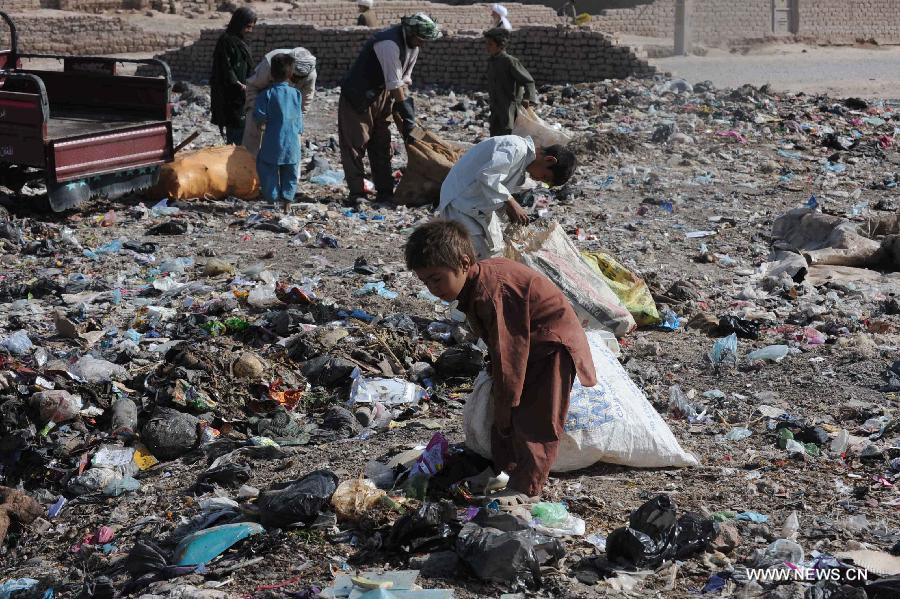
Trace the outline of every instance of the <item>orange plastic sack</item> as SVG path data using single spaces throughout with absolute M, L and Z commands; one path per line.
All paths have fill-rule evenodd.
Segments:
M 256 199 L 260 192 L 259 181 L 254 157 L 242 146 L 229 145 L 202 149 L 178 155 L 174 161 L 162 166 L 158 184 L 149 192 L 155 197 L 164 196 L 171 200 L 186 200 L 200 198 L 222 199 L 227 196 L 234 196 L 246 200 Z

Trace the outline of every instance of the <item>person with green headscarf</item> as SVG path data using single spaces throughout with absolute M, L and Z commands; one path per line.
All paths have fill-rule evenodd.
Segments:
M 343 168 L 350 195 L 347 205 L 357 206 L 367 197 L 364 188 L 364 156 L 368 154 L 378 202 L 388 202 L 392 199 L 394 182 L 391 169 L 390 124 L 392 112 L 396 112 L 400 119 L 401 135 L 407 140 L 415 126 L 415 106 L 407 91 L 420 48 L 430 41 L 437 40 L 442 35 L 436 22 L 423 12 L 400 19 L 402 23 L 376 34 L 366 42 L 357 58 L 342 81 L 338 110 L 339 143 Z
M 211 98 L 211 122 L 218 126 L 227 144 L 241 145 L 245 122 L 245 113 L 246 81 L 254 66 L 249 48 L 245 40 L 247 35 L 252 32 L 257 20 L 256 12 L 247 7 L 240 7 L 233 14 L 225 32 L 218 39 L 213 55 L 213 64 L 210 78 Z

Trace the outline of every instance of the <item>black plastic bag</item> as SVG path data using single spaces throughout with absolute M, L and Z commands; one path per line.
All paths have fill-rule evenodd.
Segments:
M 436 372 L 444 379 L 455 377 L 475 377 L 484 367 L 484 352 L 471 343 L 450 347 L 440 355 L 435 364 Z
M 223 463 L 213 468 L 209 468 L 200 475 L 198 479 L 198 485 L 205 488 L 210 488 L 215 484 L 225 487 L 236 488 L 250 480 L 251 472 L 249 465 L 237 463 Z
M 559 540 L 540 535 L 530 528 L 506 532 L 490 527 L 481 527 L 473 521 L 464 525 L 458 536 L 456 543 L 457 553 L 477 577 L 483 580 L 507 584 L 517 587 L 538 587 L 541 582 L 540 567 L 563 558 L 564 550 Z
M 173 409 L 160 407 L 153 414 L 143 425 L 141 432 L 141 438 L 156 457 L 162 460 L 176 459 L 195 448 L 198 442 L 197 428 L 200 420 L 189 414 L 183 413 Z
M 129 574 L 137 576 L 152 572 L 158 572 L 167 566 L 168 560 L 167 553 L 151 541 L 143 540 L 138 540 L 129 552 L 125 560 L 125 567 Z
M 318 516 L 322 508 L 326 506 L 337 487 L 338 477 L 329 470 L 317 470 L 298 480 L 276 484 L 270 489 L 260 493 L 257 503 L 262 524 L 267 527 L 282 527 L 299 522 L 310 523 Z
M 416 511 L 407 513 L 395 522 L 390 531 L 385 542 L 387 548 L 393 550 L 404 550 L 412 552 L 433 551 L 449 544 L 448 539 L 452 537 L 453 529 L 451 525 L 457 521 L 456 509 L 453 503 L 449 501 L 442 501 L 437 503 L 425 503 Z
M 718 331 L 719 336 L 727 336 L 733 333 L 737 335 L 737 337 L 745 339 L 759 339 L 759 323 L 743 319 L 733 316 L 721 316 L 719 320 Z
M 660 495 L 648 501 L 630 515 L 629 526 L 614 530 L 607 539 L 607 555 L 609 560 L 629 567 L 656 567 L 664 561 L 674 558 L 683 558 L 705 548 L 716 534 L 714 522 L 692 513 L 687 513 L 680 518 L 676 518 L 676 507 L 668 495 Z

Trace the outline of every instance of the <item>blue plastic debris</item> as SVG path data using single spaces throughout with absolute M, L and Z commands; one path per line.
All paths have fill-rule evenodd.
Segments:
M 398 293 L 387 289 L 384 281 L 379 281 L 377 282 L 373 282 L 367 283 L 362 287 L 353 292 L 353 296 L 358 297 L 369 295 L 376 294 L 387 299 L 394 299 L 398 297 Z
M 189 535 L 183 538 L 176 548 L 174 554 L 175 564 L 179 566 L 189 566 L 205 564 L 214 559 L 238 542 L 249 536 L 266 532 L 261 524 L 246 522 L 229 524 L 212 527 Z
M 706 594 L 719 592 L 725 587 L 726 581 L 725 579 L 716 574 L 715 574 L 710 576 L 710 577 L 706 584 L 701 591 L 702 594 Z
M 737 365 L 737 335 L 733 333 L 726 337 L 716 339 L 711 350 L 708 355 L 710 360 L 713 365 L 718 365 L 727 361 Z
M 742 521 L 747 521 L 755 523 L 766 523 L 769 519 L 767 515 L 764 515 L 756 512 L 752 512 L 744 511 L 746 512 L 741 512 L 736 515 L 736 519 Z
M 14 592 L 16 592 L 30 589 L 37 585 L 39 581 L 31 578 L 19 578 L 17 579 L 9 579 L 0 584 L 0 599 L 9 599 Z
M 58 515 L 62 508 L 65 504 L 67 500 L 64 496 L 59 496 L 56 502 L 55 502 L 48 507 L 48 517 L 52 519 Z
M 656 328 L 667 331 L 674 331 L 680 329 L 681 322 L 679 318 L 672 310 L 664 309 L 661 315 L 662 321 Z

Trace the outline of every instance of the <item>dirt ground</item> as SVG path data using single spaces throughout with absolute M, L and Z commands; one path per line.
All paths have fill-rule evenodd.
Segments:
M 662 71 L 671 72 L 673 76 L 684 78 L 692 82 L 710 80 L 718 86 L 736 87 L 746 83 L 758 86 L 768 84 L 774 89 L 784 91 L 827 94 L 837 96 L 860 96 L 889 99 L 900 99 L 900 73 L 897 68 L 900 57 L 900 46 L 821 46 L 801 44 L 764 44 L 739 50 L 705 49 L 705 55 L 660 58 L 649 61 Z
M 582 249 L 604 249 L 645 279 L 658 298 L 683 320 L 674 332 L 646 326 L 622 339 L 622 362 L 685 449 L 698 457 L 701 466 L 688 469 L 639 469 L 603 464 L 550 479 L 544 499 L 563 502 L 586 523 L 587 532 L 607 536 L 644 502 L 660 492 L 673 497 L 679 513 L 754 512 L 767 516 L 765 523 L 725 519 L 738 538 L 640 575 L 638 586 L 623 592 L 621 576 L 597 583 L 576 575 L 580 558 L 604 555 L 581 537 L 565 538 L 566 558 L 544 571 L 544 584 L 528 597 L 696 596 L 714 573 L 726 579 L 719 596 L 801 597 L 810 584 L 747 584 L 744 570 L 775 540 L 792 535 L 782 525 L 796 511 L 804 563 L 853 548 L 890 549 L 898 540 L 897 395 L 884 389 L 883 373 L 897 357 L 900 320 L 889 293 L 864 290 L 851 284 L 815 288 L 803 282 L 765 289 L 760 272 L 773 247 L 772 223 L 781 214 L 815 199 L 820 210 L 860 221 L 867 214 L 896 211 L 899 189 L 886 183 L 900 171 L 900 113 L 889 104 L 872 102 L 856 113 L 843 108 L 841 96 L 892 97 L 887 87 L 859 90 L 828 70 L 824 61 L 802 84 L 771 65 L 803 65 L 807 54 L 795 53 L 665 59 L 657 64 L 692 82 L 710 79 L 718 86 L 748 82 L 810 87 L 802 98 L 749 88 L 667 93 L 654 82 L 629 81 L 542 88 L 541 115 L 573 132 L 581 163 L 566 202 L 551 202 L 541 216 L 560 222 Z M 402 243 L 413 226 L 430 218 L 430 210 L 366 206 L 366 220 L 340 206 L 347 189 L 303 182 L 290 226 L 262 228 L 282 217 L 259 203 L 236 200 L 179 202 L 180 214 L 166 218 L 146 213 L 161 198 L 138 195 L 116 202 L 96 200 L 76 214 L 41 215 L 7 193 L 3 202 L 25 240 L 4 245 L 0 337 L 20 328 L 59 359 L 74 360 L 90 348 L 57 334 L 52 313 L 58 308 L 85 328 L 107 331 L 108 339 L 93 350 L 128 367 L 130 385 L 166 364 L 149 337 L 126 359 L 116 350 L 127 328 L 136 326 L 148 304 L 171 306 L 179 315 L 156 333 L 182 340 L 215 366 L 213 375 L 192 379 L 219 402 L 214 421 L 224 436 L 243 441 L 252 433 L 243 426 L 259 388 L 233 377 L 228 364 L 251 347 L 268 365 L 262 378 L 302 379 L 297 365 L 264 332 L 273 313 L 240 303 L 230 312 L 260 326 L 250 334 L 206 335 L 196 305 L 250 286 L 258 264 L 285 280 L 319 277 L 319 303 L 376 314 L 406 313 L 427 322 L 439 317 L 434 304 L 417 296 L 423 288 L 402 266 Z M 31 576 L 63 596 L 94 596 L 103 575 L 120 594 L 130 576 L 121 568 L 137 539 L 154 539 L 171 548 L 170 533 L 200 511 L 195 483 L 207 464 L 200 450 L 141 472 L 139 491 L 114 498 L 96 492 L 75 496 L 64 483 L 94 446 L 112 442 L 103 416 L 80 419 L 34 442 L 26 454 L 39 466 L 5 471 L 7 486 L 20 484 L 46 504 L 65 494 L 70 500 L 46 528 L 20 527 L 4 545 L 0 579 Z M 142 592 L 160 596 L 297 596 L 311 585 L 326 586 L 371 542 L 371 528 L 397 518 L 389 513 L 368 528 L 338 522 L 337 527 L 273 529 L 244 541 L 201 572 L 155 583 Z M 251 457 L 248 485 L 261 489 L 326 467 L 343 480 L 364 474 L 367 462 L 426 444 L 438 429 L 453 443 L 463 442 L 461 413 L 471 380 L 438 385 L 433 398 L 397 428 L 286 449 L 278 458 Z M 482 97 L 430 90 L 417 93 L 422 124 L 450 139 L 474 143 L 485 134 Z M 743 316 L 762 325 L 759 340 L 740 339 L 737 366 L 712 367 L 707 357 L 716 337 L 684 325 L 698 314 Z M 304 162 L 316 154 L 337 168 L 335 90 L 321 90 L 306 120 Z M 197 265 L 175 278 L 190 286 L 165 294 L 151 288 L 164 258 L 189 257 L 198 265 L 210 255 L 226 261 L 241 275 L 204 277 Z M 197 128 L 203 134 L 188 149 L 218 144 L 201 96 L 178 103 L 175 143 Z M 791 454 L 777 444 L 777 422 L 821 427 L 830 436 L 817 455 Z M 61 239 L 67 226 L 85 249 L 119 239 L 156 243 L 156 263 L 142 263 L 128 251 L 90 258 Z M 423 580 L 426 588 L 452 588 L 457 598 L 499 597 L 509 586 L 484 583 L 463 572 L 447 580 Z M 15 372 L 19 385 L 0 392 L 9 408 L 35 390 L 34 361 L 10 356 L 1 368 Z M 123 302 L 65 303 L 79 272 L 100 292 L 122 288 Z M 298 419 L 321 428 L 324 405 L 345 401 L 347 388 L 331 388 L 297 408 Z M 711 419 L 691 425 L 669 406 L 670 386 L 678 384 Z M 841 173 L 827 170 L 834 150 L 822 146 L 829 127 L 841 135 L 858 131 L 859 146 L 840 154 Z M 843 68 L 869 63 L 860 80 L 878 76 L 897 52 L 877 50 L 884 62 L 846 59 L 858 50 L 840 49 Z M 746 359 L 752 349 L 784 342 L 799 350 L 776 364 Z M 74 546 L 102 525 L 115 529 L 113 548 Z M 406 568 L 407 556 L 368 552 L 365 568 Z M 147 236 L 149 226 L 169 220 L 192 224 L 191 232 L 172 236 Z M 352 292 L 371 280 L 384 282 L 399 298 L 357 297 Z M 859 439 L 845 451 L 829 452 L 829 442 L 844 429 Z M 695 297 L 664 300 L 673 283 L 692 283 Z M 795 340 L 809 326 L 828 337 L 820 346 Z M 352 272 L 358 256 L 377 267 L 374 277 Z M 143 384 L 133 397 L 149 409 L 152 388 Z M 752 436 L 735 442 L 724 437 L 736 427 L 748 427 Z M 57 280 L 57 292 L 40 295 L 37 280 Z M 338 239 L 337 249 L 317 246 L 318 232 Z M 653 141 L 660 126 L 675 123 L 669 135 Z M 357 339 L 368 339 L 352 320 L 346 324 Z M 225 487 L 211 494 L 234 498 L 236 489 Z M 440 343 L 428 342 L 433 357 L 444 350 Z M 108 386 L 94 402 L 109 404 Z M 843 94 L 817 97 L 832 86 Z M 405 163 L 399 142 L 395 166 Z M 50 250 L 31 245 L 49 239 Z

